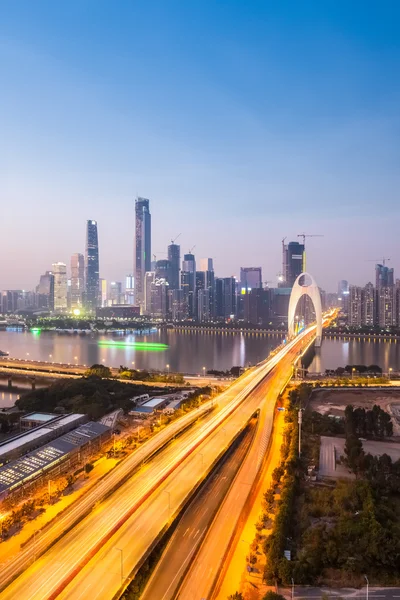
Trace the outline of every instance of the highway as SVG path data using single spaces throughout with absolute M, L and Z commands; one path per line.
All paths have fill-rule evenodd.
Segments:
M 195 555 L 219 506 L 230 486 L 247 452 L 254 434 L 257 420 L 253 419 L 250 426 L 243 434 L 238 445 L 228 455 L 221 465 L 217 467 L 215 471 L 190 503 L 180 519 L 179 523 L 161 557 L 142 595 L 140 600 L 173 600 L 181 579 L 184 575 Z
M 108 600 L 116 594 L 129 573 L 133 571 L 159 534 L 168 524 L 172 513 L 176 513 L 191 491 L 201 480 L 219 455 L 223 452 L 254 412 L 263 402 L 264 396 L 257 391 L 258 384 L 281 362 L 274 388 L 273 405 L 278 391 L 278 385 L 289 377 L 293 360 L 315 333 L 312 327 L 237 381 L 219 397 L 219 410 L 208 415 L 150 460 L 148 464 L 99 505 L 10 585 L 1 594 L 2 599 L 16 598 L 34 600 L 59 597 L 75 599 L 84 598 L 90 588 L 90 597 Z M 257 465 L 260 461 L 268 440 L 264 435 L 258 445 Z
M 291 371 L 292 362 L 298 353 L 293 349 L 282 358 L 279 368 L 271 373 L 262 387 L 265 391 L 265 401 L 260 404 L 260 411 L 258 427 L 250 450 L 242 464 L 235 480 L 219 510 L 196 558 L 186 576 L 177 596 L 179 600 L 209 598 L 217 579 L 220 570 L 226 562 L 227 554 L 235 535 L 240 533 L 240 519 L 253 486 L 257 480 L 258 474 L 267 451 L 272 429 L 275 407 L 275 403 L 280 391 L 284 386 Z

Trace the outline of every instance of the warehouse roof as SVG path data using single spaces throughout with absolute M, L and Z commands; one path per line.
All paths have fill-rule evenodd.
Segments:
M 43 446 L 32 452 L 18 459 L 7 464 L 0 468 L 0 494 L 8 490 L 10 491 L 21 484 L 37 477 L 54 466 L 73 450 L 82 446 L 98 437 L 110 429 L 110 428 L 100 423 L 93 422 L 89 422 Z

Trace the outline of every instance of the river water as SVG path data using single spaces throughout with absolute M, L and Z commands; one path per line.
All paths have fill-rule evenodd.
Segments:
M 62 334 L 54 332 L 44 332 L 37 334 L 26 331 L 0 331 L 0 350 L 8 352 L 11 357 L 22 359 L 89 365 L 100 362 L 113 367 L 126 366 L 141 369 L 167 370 L 192 374 L 203 373 L 203 367 L 207 369 L 227 370 L 234 366 L 246 366 L 257 362 L 267 357 L 270 351 L 282 341 L 282 336 L 267 336 L 262 334 L 246 333 L 178 332 L 174 330 L 157 330 L 145 335 L 98 335 L 92 334 L 84 335 Z M 144 345 L 139 348 L 123 345 L 135 342 L 157 342 L 169 346 L 161 351 Z M 116 341 L 115 347 L 101 346 L 101 341 Z
M 322 373 L 327 369 L 335 369 L 338 367 L 344 367 L 349 364 L 372 365 L 372 364 L 380 366 L 384 372 L 388 372 L 390 367 L 394 371 L 400 371 L 400 341 L 394 340 L 354 340 L 323 339 L 321 348 L 317 349 L 315 357 L 309 368 L 310 372 Z

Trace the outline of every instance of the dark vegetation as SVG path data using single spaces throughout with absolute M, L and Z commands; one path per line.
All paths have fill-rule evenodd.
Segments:
M 155 395 L 179 391 L 175 388 L 160 388 L 152 387 L 150 391 L 146 385 L 127 384 L 111 379 L 104 379 L 94 375 L 77 379 L 64 379 L 56 382 L 48 388 L 39 389 L 24 394 L 16 401 L 16 405 L 21 411 L 28 412 L 34 411 L 57 412 L 68 412 L 87 413 L 90 418 L 95 420 L 116 409 L 120 408 L 127 412 L 135 406 L 129 399 L 135 396 L 150 392 Z
M 356 365 L 347 365 L 344 367 L 339 367 L 336 369 L 326 369 L 324 374 L 331 376 L 342 376 L 346 374 L 350 374 L 351 375 L 354 371 L 354 374 L 363 374 L 382 375 L 382 368 L 377 365 Z
M 364 453 L 359 435 L 379 439 L 392 435 L 392 426 L 389 415 L 376 406 L 369 410 L 347 407 L 345 417 L 339 424 L 306 410 L 304 414 L 302 456 L 300 461 L 297 456 L 297 410 L 310 390 L 310 386 L 303 385 L 289 393 L 291 407 L 287 413 L 289 440 L 285 439 L 282 457 L 288 456 L 282 466 L 281 497 L 276 504 L 276 516 L 272 533 L 265 541 L 263 547 L 266 557 L 265 579 L 268 584 L 277 582 L 290 585 L 293 577 L 296 584 L 361 585 L 366 572 L 373 583 L 396 585 L 400 580 L 400 461 L 394 462 L 386 455 L 375 457 Z M 356 475 L 356 479 L 333 482 L 329 484 L 312 484 L 307 475 L 307 467 L 315 463 L 319 450 L 319 433 L 337 427 L 346 435 L 345 462 Z M 264 496 L 265 510 L 270 511 L 274 505 L 275 490 L 267 490 Z M 291 562 L 284 558 L 284 550 L 291 550 Z
M 170 373 L 150 372 L 145 370 L 141 370 L 131 369 L 125 366 L 121 365 L 119 369 L 119 373 L 118 377 L 122 379 L 136 380 L 138 381 L 149 382 L 181 384 L 185 383 L 185 380 L 182 374 L 178 373 Z

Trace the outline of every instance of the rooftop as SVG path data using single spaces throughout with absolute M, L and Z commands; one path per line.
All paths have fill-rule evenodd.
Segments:
M 84 445 L 110 429 L 109 427 L 95 422 L 89 422 L 47 444 L 28 454 L 18 459 L 7 464 L 0 468 L 0 493 L 13 489 L 23 482 L 26 482 L 38 476 L 41 471 L 43 473 L 57 464 L 62 458 L 73 450 Z
M 20 418 L 23 420 L 31 420 L 45 422 L 52 420 L 58 417 L 59 415 L 52 413 L 46 413 L 32 412 Z
M 152 398 L 152 399 L 142 404 L 143 407 L 147 407 L 152 408 L 156 407 L 160 404 L 167 401 L 166 400 L 165 398 Z

